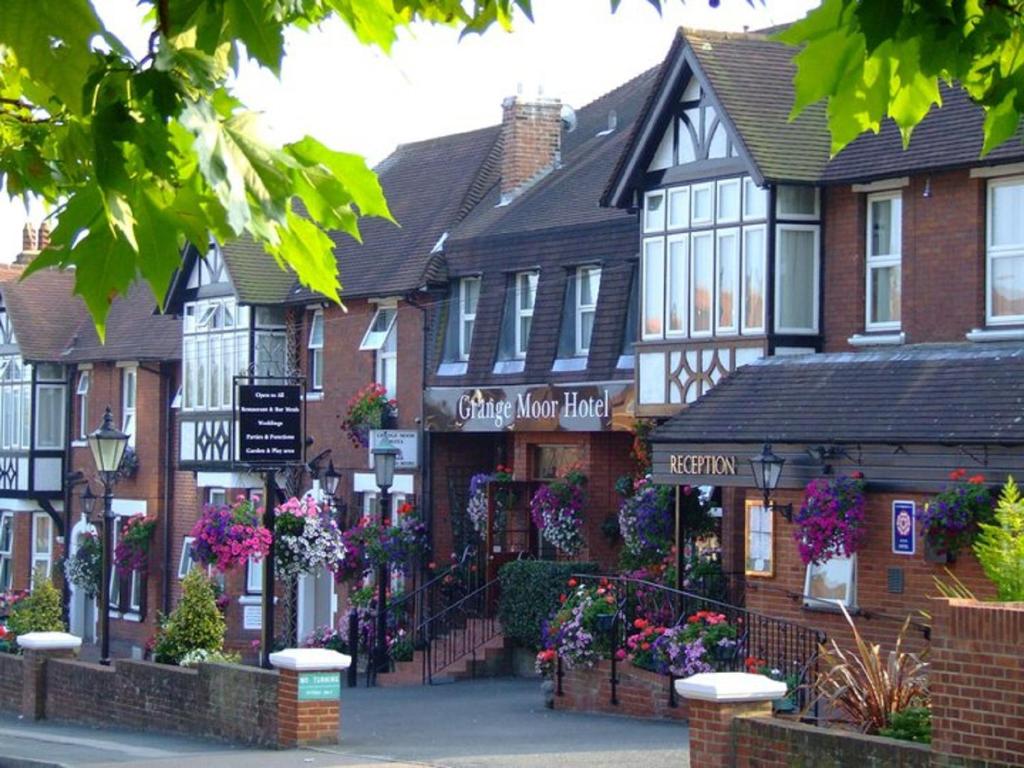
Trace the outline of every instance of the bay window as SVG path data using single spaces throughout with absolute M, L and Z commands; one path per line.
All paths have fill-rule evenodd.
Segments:
M 814 225 L 789 225 L 777 225 L 776 232 L 775 298 L 776 309 L 775 331 L 782 333 L 795 333 L 799 334 L 816 333 L 818 328 L 818 272 L 819 268 L 818 237 L 818 227 Z
M 600 285 L 601 271 L 600 267 L 592 266 L 584 266 L 578 268 L 576 272 L 576 309 L 575 313 L 576 341 L 576 356 L 583 356 L 588 355 L 592 336 Z
M 31 417 L 31 366 L 24 364 L 18 355 L 0 355 L 0 446 L 5 449 L 26 450 L 30 447 Z
M 538 271 L 520 272 L 516 278 L 516 303 L 515 346 L 517 359 L 526 357 L 532 325 L 539 275 Z
M 900 191 L 869 195 L 867 200 L 866 307 L 866 330 L 898 330 L 900 326 L 901 310 L 901 214 L 902 204 Z
M 44 363 L 36 367 L 36 431 L 35 442 L 37 448 L 55 450 L 64 448 L 65 422 L 65 399 L 64 368 L 59 365 Z
M 663 231 L 665 224 L 665 197 L 663 192 L 650 193 L 646 196 L 644 218 L 644 232 L 654 232 Z
M 249 365 L 249 337 L 250 307 L 239 306 L 233 296 L 190 303 L 185 306 L 183 320 L 183 410 L 228 410 L 233 406 L 233 377 L 245 373 Z
M 987 243 L 987 322 L 994 325 L 1024 323 L 1024 176 L 1015 178 L 990 181 L 988 190 Z
M 318 310 L 312 316 L 308 341 L 310 385 L 313 390 L 323 390 L 323 374 L 324 320 L 323 312 Z
M 473 333 L 480 291 L 481 278 L 477 277 L 465 277 L 460 282 L 460 293 L 459 310 L 460 314 L 459 333 L 459 356 L 461 360 L 468 361 L 470 353 Z
M 664 191 L 667 201 L 666 235 L 646 234 L 642 244 L 642 339 L 694 338 L 764 332 L 767 237 L 765 221 L 767 217 L 767 191 L 759 187 L 748 177 L 732 177 L 709 182 L 671 188 Z
M 257 307 L 255 311 L 254 352 L 254 369 L 256 377 L 282 378 L 286 376 L 288 371 L 286 350 L 285 311 L 279 307 Z M 230 406 L 230 399 L 226 404 Z

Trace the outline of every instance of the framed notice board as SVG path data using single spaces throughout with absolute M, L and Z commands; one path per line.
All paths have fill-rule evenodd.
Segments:
M 773 509 L 765 507 L 761 500 L 745 500 L 745 573 L 750 576 L 769 577 L 774 576 L 774 546 Z

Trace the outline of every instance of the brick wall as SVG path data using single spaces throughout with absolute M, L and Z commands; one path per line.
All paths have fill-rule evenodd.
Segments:
M 985 324 L 985 179 L 970 179 L 967 169 L 912 177 L 909 185 L 902 188 L 902 327 L 908 343 L 951 342 L 963 341 L 966 333 Z M 848 337 L 865 331 L 865 290 L 866 194 L 853 192 L 849 184 L 830 188 L 826 197 L 824 327 L 826 352 L 849 349 Z M 930 197 L 924 197 L 926 183 L 930 185 Z
M 922 494 L 867 493 L 867 517 L 868 537 L 857 558 L 857 603 L 862 613 L 854 618 L 859 630 L 869 641 L 889 644 L 894 640 L 904 619 L 910 615 L 920 620 L 919 609 L 931 607 L 931 598 L 938 595 L 933 577 L 945 577 L 943 566 L 928 563 L 924 557 L 923 540 L 918 535 L 916 556 L 894 555 L 891 550 L 891 504 L 895 499 L 916 501 L 919 510 L 929 497 Z M 848 638 L 845 620 L 840 614 L 804 608 L 798 596 L 803 593 L 806 569 L 800 559 L 793 535 L 797 527 L 785 521 L 781 514 L 776 514 L 774 547 L 775 569 L 773 578 L 746 577 L 746 606 L 756 612 L 825 630 L 831 637 Z M 981 598 L 994 596 L 994 590 L 971 552 L 964 551 L 949 569 Z M 733 518 L 742 529 L 744 493 L 738 491 L 734 505 L 725 508 L 725 518 Z M 903 593 L 891 593 L 888 588 L 888 571 L 892 568 L 901 569 L 903 578 Z M 778 493 L 777 504 L 792 502 L 795 510 L 799 509 L 803 494 L 797 490 Z M 912 630 L 908 636 L 911 646 L 920 649 L 924 642 L 922 632 Z
M 122 727 L 146 729 L 208 737 L 273 747 L 277 742 L 278 673 L 255 668 L 216 664 L 202 664 L 195 670 L 137 661 L 117 661 L 109 668 L 77 661 L 50 660 L 46 665 L 46 717 L 103 726 L 115 723 Z
M 933 707 L 933 749 L 942 756 L 936 762 L 940 766 L 1024 765 L 1024 644 L 1024 603 L 986 604 L 960 600 L 941 600 L 933 603 L 934 623 L 930 674 L 929 678 Z
M 931 751 L 928 746 L 834 729 L 826 729 L 778 719 L 751 717 L 736 717 L 731 723 L 732 764 L 739 768 L 788 768 L 795 765 L 813 766 L 817 768 L 844 768 L 848 766 L 861 766 L 865 768 L 926 768 L 930 765 Z
M 686 719 L 688 712 L 686 701 L 676 696 L 676 707 L 670 705 L 668 677 L 638 668 L 627 662 L 617 664 L 617 705 L 611 704 L 611 661 L 602 659 L 595 667 L 588 669 L 574 669 L 565 671 L 562 682 L 563 695 L 554 697 L 554 709 L 584 712 L 598 712 L 648 718 Z
M 0 712 L 20 712 L 24 660 L 22 656 L 4 653 L 0 653 Z

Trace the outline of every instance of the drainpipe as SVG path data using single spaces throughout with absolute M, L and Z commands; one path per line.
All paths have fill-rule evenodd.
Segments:
M 176 384 L 174 376 L 175 368 L 173 364 L 162 363 L 160 369 L 162 383 L 166 383 L 167 387 L 163 400 L 167 405 L 163 410 L 162 418 L 165 419 L 165 429 L 163 494 L 164 577 L 162 586 L 161 611 L 165 616 L 171 611 L 171 581 L 176 572 L 171 568 L 172 543 L 171 538 L 173 511 L 173 481 L 174 477 L 173 434 L 176 422 L 171 404 L 176 393 Z

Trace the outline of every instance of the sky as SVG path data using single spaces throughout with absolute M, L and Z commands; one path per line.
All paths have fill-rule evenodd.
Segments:
M 308 32 L 294 31 L 286 38 L 286 56 L 280 79 L 251 63 L 243 67 L 235 85 L 237 94 L 262 116 L 267 137 L 284 143 L 310 133 L 332 148 L 364 155 L 372 163 L 378 163 L 399 144 L 499 123 L 502 98 L 520 92 L 528 96 L 539 92 L 579 108 L 663 60 L 678 26 L 737 31 L 752 30 L 802 17 L 818 0 L 754 0 L 754 8 L 744 0 L 721 0 L 717 9 L 706 0 L 665 0 L 662 16 L 646 0 L 624 0 L 615 14 L 610 13 L 608 0 L 534 0 L 534 24 L 520 15 L 511 34 L 494 27 L 483 35 L 460 39 L 455 30 L 419 25 L 402 32 L 390 56 L 359 44 L 343 24 L 332 21 Z M 104 23 L 134 50 L 144 49 L 147 34 L 135 0 L 92 0 Z M 10 262 L 20 249 L 25 207 L 0 193 L 0 262 Z M 29 214 L 36 225 L 45 213 L 36 205 Z

